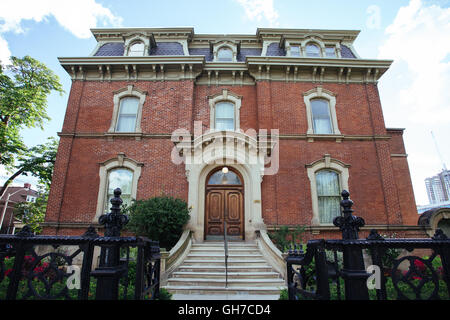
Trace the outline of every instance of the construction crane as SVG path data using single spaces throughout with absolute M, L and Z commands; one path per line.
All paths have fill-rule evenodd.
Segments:
M 433 140 L 435 144 L 436 150 L 440 159 L 442 163 L 443 167 L 444 170 L 447 171 L 447 168 L 442 156 L 439 150 L 437 142 L 435 137 L 433 133 L 433 131 L 431 131 L 431 133 Z

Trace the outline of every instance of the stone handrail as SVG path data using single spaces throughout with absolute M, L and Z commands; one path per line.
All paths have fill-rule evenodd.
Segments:
M 273 268 L 283 276 L 283 279 L 286 279 L 286 262 L 282 255 L 282 253 L 273 243 L 270 239 L 268 235 L 266 230 L 257 230 L 257 243 L 260 250 L 264 256 L 268 261 Z
M 170 275 L 182 262 L 188 253 L 192 244 L 192 240 L 191 236 L 192 230 L 185 230 L 176 244 L 169 252 L 165 251 L 161 251 L 161 282 L 166 281 Z

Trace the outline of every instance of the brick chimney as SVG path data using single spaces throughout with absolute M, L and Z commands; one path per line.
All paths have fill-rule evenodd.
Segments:
M 29 183 L 24 183 L 24 188 L 31 189 L 31 184 Z

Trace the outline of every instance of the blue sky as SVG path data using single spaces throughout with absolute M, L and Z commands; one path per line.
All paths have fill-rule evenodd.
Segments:
M 20 56 L 29 55 L 43 62 L 59 76 L 66 92 L 63 96 L 52 94 L 49 99 L 48 112 L 52 120 L 46 124 L 45 130 L 29 129 L 23 130 L 23 136 L 27 145 L 32 146 L 44 142 L 47 136 L 56 136 L 62 127 L 71 81 L 69 76 L 58 63 L 57 57 L 88 56 L 97 44 L 88 29 L 95 27 L 154 27 L 193 26 L 196 33 L 241 34 L 255 34 L 257 27 L 341 29 L 362 30 L 354 45 L 361 58 L 393 59 L 394 63 L 378 84 L 387 127 L 406 128 L 404 137 L 417 204 L 428 204 L 424 183 L 425 178 L 435 174 L 443 168 L 431 138 L 430 129 L 434 132 L 444 161 L 450 166 L 450 151 L 448 140 L 450 133 L 450 33 L 450 0 L 369 0 L 314 1 L 292 0 L 224 0 L 220 1 L 202 0 L 183 1 L 171 0 L 160 1 L 148 0 L 80 0 L 76 1 L 62 0 L 0 0 L 0 58 L 4 64 L 9 55 Z M 22 177 L 15 182 L 21 184 L 30 178 Z M 6 172 L 0 168 L 0 183 Z

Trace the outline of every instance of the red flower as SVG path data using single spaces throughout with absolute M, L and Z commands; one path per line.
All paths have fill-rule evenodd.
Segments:
M 12 268 L 9 269 L 5 271 L 5 276 L 7 276 L 12 272 Z
M 420 271 L 423 272 L 425 271 L 427 267 L 426 266 L 423 262 L 417 259 L 414 262 L 415 267 Z

